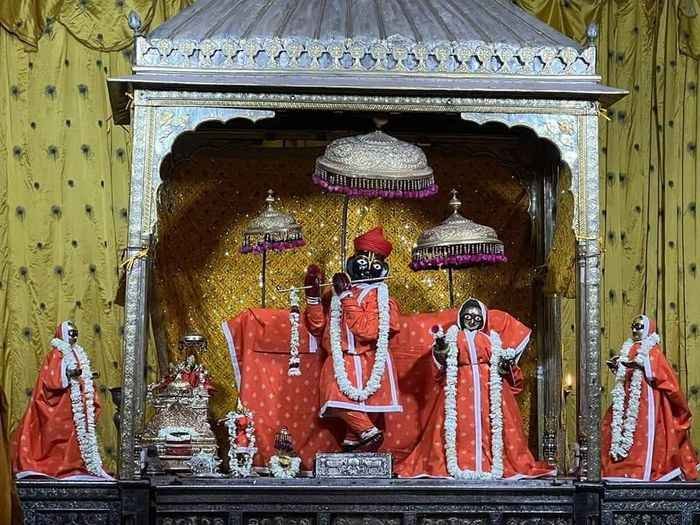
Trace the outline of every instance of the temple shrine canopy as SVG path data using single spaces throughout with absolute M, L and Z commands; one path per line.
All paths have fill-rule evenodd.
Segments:
M 598 100 L 607 105 L 624 95 L 624 91 L 602 85 L 595 69 L 596 51 L 593 45 L 584 48 L 506 0 L 200 0 L 145 36 L 137 36 L 134 75 L 110 79 L 110 91 L 117 121 L 128 122 L 125 93 L 131 87 L 150 89 L 262 90 L 273 88 L 310 92 L 327 91 L 420 94 L 528 98 Z M 589 40 L 595 42 L 595 29 L 590 29 Z M 131 25 L 138 32 L 139 22 L 134 18 Z
M 541 227 L 537 256 L 544 261 L 554 227 L 554 202 L 545 195 L 556 195 L 556 173 L 560 164 L 568 166 L 574 206 L 571 221 L 576 240 L 577 321 L 577 419 L 582 480 L 600 478 L 600 424 L 599 221 L 598 122 L 600 105 L 609 105 L 625 95 L 627 91 L 603 85 L 596 71 L 596 28 L 589 28 L 586 47 L 567 38 L 507 0 L 200 0 L 145 36 L 137 13 L 130 13 L 129 22 L 136 35 L 132 75 L 108 79 L 115 123 L 126 124 L 133 118 L 133 144 L 127 258 L 134 261 L 126 273 L 120 477 L 136 477 L 146 388 L 143 373 L 147 343 L 150 247 L 157 235 L 161 165 L 179 136 L 194 137 L 201 124 L 245 119 L 253 123 L 266 119 L 268 127 L 292 124 L 297 131 L 313 126 L 307 116 L 321 119 L 333 112 L 343 112 L 345 128 L 334 129 L 336 122 L 328 118 L 327 131 L 346 133 L 353 117 L 396 115 L 420 115 L 436 129 L 461 121 L 474 125 L 495 124 L 529 129 L 555 146 L 561 163 L 554 162 L 531 181 Z M 537 412 L 542 435 L 554 435 L 554 442 L 563 442 L 561 425 L 555 425 L 561 412 L 561 364 L 558 357 L 557 328 L 542 321 L 537 323 L 543 338 L 539 362 L 553 363 L 542 375 L 543 401 Z M 559 305 L 552 299 L 541 312 L 542 319 L 558 319 Z

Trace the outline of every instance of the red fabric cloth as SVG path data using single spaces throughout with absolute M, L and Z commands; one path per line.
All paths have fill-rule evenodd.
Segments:
M 645 370 L 645 379 L 642 384 L 642 388 L 634 442 L 627 457 L 619 461 L 614 461 L 610 455 L 611 437 L 612 406 L 609 408 L 603 422 L 602 435 L 601 460 L 602 474 L 605 478 L 656 481 L 670 480 L 681 476 L 688 480 L 698 479 L 697 465 L 698 459 L 689 438 L 688 432 L 690 427 L 691 413 L 675 373 L 666 359 L 660 346 L 656 344 L 649 352 Z M 636 342 L 630 350 L 629 359 L 634 360 L 642 344 Z M 626 377 L 625 391 L 629 396 L 629 387 L 633 369 L 628 369 Z M 653 333 L 655 326 L 652 321 L 649 332 Z
M 303 323 L 300 328 L 301 342 L 301 377 L 287 377 L 290 327 L 287 310 L 258 309 L 246 311 L 223 325 L 238 373 L 241 401 L 255 413 L 256 434 L 258 453 L 255 458 L 255 466 L 262 467 L 274 452 L 274 435 L 283 424 L 287 426 L 302 460 L 302 470 L 312 470 L 316 451 L 339 451 L 341 442 L 347 436 L 342 423 L 336 418 L 318 418 L 322 395 L 319 389 L 321 371 L 328 356 L 309 334 Z M 441 428 L 435 429 L 433 420 L 440 411 L 436 406 L 441 404 L 444 395 L 440 383 L 436 382 L 436 374 L 431 352 L 432 339 L 430 328 L 437 324 L 448 327 L 457 317 L 455 309 L 436 313 L 397 316 L 396 333 L 390 340 L 390 350 L 397 376 L 402 412 L 369 415 L 373 417 L 383 414 L 384 441 L 380 450 L 391 452 L 397 472 L 402 472 L 402 464 L 424 436 L 431 432 L 441 433 Z M 491 326 L 505 334 L 512 318 L 493 310 L 491 314 Z M 522 435 L 517 406 L 513 406 L 512 419 Z M 528 460 L 527 442 L 522 438 L 520 451 Z M 506 335 L 504 345 L 515 346 Z M 310 352 L 310 348 L 318 347 L 316 352 Z
M 359 440 L 359 436 L 364 432 L 372 428 L 375 424 L 366 412 L 343 410 L 338 412 L 337 416 L 344 421 L 348 429 L 345 439 Z
M 377 227 L 355 238 L 353 243 L 356 252 L 365 251 L 379 254 L 385 258 L 389 256 L 394 246 L 384 237 L 383 227 Z
M 300 331 L 301 376 L 287 376 L 290 328 L 287 310 L 263 309 L 245 310 L 236 317 L 223 323 L 222 327 L 230 350 L 241 401 L 254 413 L 258 453 L 255 458 L 255 465 L 263 468 L 274 451 L 274 435 L 283 424 L 287 426 L 302 461 L 302 470 L 312 470 L 316 452 L 338 452 L 345 433 L 342 422 L 335 418 L 319 418 L 320 401 L 319 382 L 322 367 L 327 355 L 301 322 Z M 425 399 L 433 390 L 430 326 L 448 323 L 456 317 L 455 310 L 434 314 L 422 314 L 399 317 L 399 332 L 391 340 L 391 352 L 396 368 L 404 413 L 384 413 L 385 439 L 381 450 L 391 452 L 396 462 L 410 453 L 422 433 L 421 415 L 426 405 Z
M 44 360 L 37 379 L 28 408 L 13 436 L 13 469 L 14 473 L 29 472 L 60 478 L 83 475 L 89 475 L 86 469 L 81 455 L 74 423 L 69 386 L 64 386 L 62 379 L 62 352 L 54 347 Z M 100 407 L 98 393 L 95 390 L 95 418 L 99 417 Z
M 342 393 L 335 378 L 330 339 L 330 293 L 324 299 L 323 305 L 309 305 L 305 312 L 305 320 L 309 332 L 320 339 L 322 348 L 328 356 L 323 365 L 320 378 L 320 414 L 332 416 L 328 409 L 341 409 L 371 412 L 400 412 L 401 408 L 396 371 L 390 354 L 379 390 L 363 402 L 354 401 Z M 350 383 L 359 388 L 364 387 L 371 373 L 376 358 L 376 344 L 379 328 L 378 315 L 377 284 L 352 286 L 351 294 L 341 300 L 342 309 L 341 326 L 341 346 L 345 363 L 345 367 Z M 389 297 L 389 319 L 390 341 L 399 331 L 399 310 L 395 301 Z
M 300 376 L 288 376 L 290 327 L 288 310 L 263 309 L 249 309 L 222 325 L 231 354 L 241 402 L 254 413 L 257 453 L 253 461 L 257 467 L 264 467 L 274 452 L 275 435 L 282 426 L 287 426 L 297 452 L 302 460 L 302 470 L 312 470 L 316 451 L 340 451 L 339 444 L 343 437 L 343 431 L 335 420 L 323 420 L 319 418 L 319 381 L 323 359 L 314 339 L 310 337 L 302 321 L 300 325 Z

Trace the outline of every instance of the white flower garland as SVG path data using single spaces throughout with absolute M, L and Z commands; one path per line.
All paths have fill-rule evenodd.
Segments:
M 375 393 L 381 387 L 381 379 L 384 374 L 389 351 L 389 298 L 388 289 L 385 283 L 380 283 L 377 288 L 377 295 L 379 315 L 379 326 L 375 361 L 368 381 L 364 388 L 358 389 L 350 383 L 346 370 L 341 341 L 341 316 L 342 312 L 341 301 L 338 295 L 334 294 L 331 301 L 330 325 L 329 329 L 334 371 L 337 384 L 344 395 L 355 401 L 365 401 Z
M 97 439 L 95 423 L 95 393 L 90 362 L 83 348 L 77 344 L 71 345 L 62 339 L 54 338 L 51 342 L 52 346 L 57 348 L 61 351 L 65 369 L 70 370 L 78 368 L 82 369 L 82 376 L 69 378 L 71 403 L 74 423 L 81 455 L 87 471 L 96 476 L 105 477 Z
M 489 376 L 490 418 L 491 428 L 492 470 L 488 472 L 476 471 L 460 468 L 458 462 L 457 445 L 456 447 L 458 413 L 457 409 L 458 353 L 457 338 L 460 330 L 454 324 L 447 332 L 448 349 L 446 363 L 445 406 L 445 451 L 448 473 L 456 479 L 465 480 L 484 480 L 501 479 L 503 475 L 503 446 L 502 379 L 498 371 L 500 359 L 514 359 L 518 353 L 515 349 L 503 349 L 500 336 L 494 331 L 490 331 L 491 353 Z M 480 384 L 473 387 L 480 388 Z
M 290 355 L 288 365 L 288 376 L 302 376 L 301 372 L 299 352 L 300 342 L 299 328 L 300 324 L 299 302 L 298 291 L 293 287 L 290 292 L 290 311 L 289 315 L 290 327 Z
M 252 475 L 253 463 L 253 458 L 257 451 L 255 434 L 254 415 L 251 411 L 241 405 L 240 411 L 232 411 L 227 414 L 225 421 L 229 436 L 229 468 L 231 477 L 247 477 Z M 248 440 L 248 446 L 240 446 L 237 441 L 238 429 L 238 420 L 245 417 L 248 421 L 245 430 L 246 436 Z
M 630 338 L 623 345 L 619 353 L 618 367 L 615 378 L 615 385 L 611 392 L 613 401 L 612 406 L 611 439 L 610 455 L 615 460 L 620 460 L 627 457 L 633 445 L 640 405 L 643 375 L 643 370 L 634 369 L 630 383 L 628 398 L 626 403 L 625 381 L 628 367 L 623 364 L 630 362 L 629 355 L 634 343 Z M 633 361 L 643 367 L 651 349 L 659 343 L 659 335 L 655 333 L 641 340 L 640 347 Z
M 300 470 L 301 460 L 299 457 L 288 457 L 290 463 L 288 467 L 281 466 L 280 457 L 276 455 L 270 457 L 268 465 L 271 473 L 273 477 L 288 479 L 296 477 Z

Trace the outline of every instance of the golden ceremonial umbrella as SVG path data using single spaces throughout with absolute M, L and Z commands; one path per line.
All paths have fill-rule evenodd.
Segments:
M 437 191 L 432 169 L 428 164 L 425 154 L 420 147 L 397 139 L 381 131 L 376 131 L 372 133 L 341 138 L 330 143 L 322 156 L 317 159 L 312 180 L 328 192 L 344 194 L 343 213 L 341 227 L 341 267 L 345 264 L 346 254 L 348 206 L 350 197 L 360 197 L 396 199 L 415 199 L 433 196 Z M 378 120 L 377 125 L 384 123 Z
M 243 244 L 241 248 L 241 253 L 262 254 L 261 301 L 262 308 L 266 306 L 266 285 L 267 251 L 282 251 L 299 247 L 305 245 L 300 226 L 292 216 L 278 210 L 273 207 L 276 200 L 274 191 L 270 189 L 265 200 L 266 206 L 262 213 L 251 221 L 244 231 Z
M 457 191 L 453 188 L 449 206 L 453 211 L 442 223 L 423 232 L 412 251 L 412 257 L 411 268 L 416 271 L 434 269 L 448 269 L 448 276 L 450 307 L 454 307 L 454 294 L 452 270 L 477 266 L 491 265 L 507 261 L 504 251 L 504 246 L 493 228 L 476 223 L 462 216 L 459 212 L 462 204 L 457 197 Z

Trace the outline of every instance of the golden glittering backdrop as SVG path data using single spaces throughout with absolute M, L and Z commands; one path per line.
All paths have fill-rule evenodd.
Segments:
M 190 329 L 204 334 L 210 342 L 210 352 L 203 358 L 219 389 L 212 406 L 217 417 L 231 408 L 235 397 L 232 369 L 220 329 L 221 322 L 260 304 L 260 256 L 239 253 L 244 225 L 261 210 L 266 190 L 272 187 L 280 198 L 279 207 L 293 214 L 302 226 L 307 245 L 297 250 L 268 256 L 268 308 L 288 308 L 288 296 L 275 292 L 275 286 L 301 285 L 306 266 L 316 261 L 329 277 L 340 268 L 339 243 L 342 196 L 323 193 L 310 181 L 315 159 L 324 149 L 319 147 L 255 147 L 234 145 L 224 149 L 198 151 L 187 160 L 176 162 L 161 190 L 156 282 L 162 300 L 169 350 L 175 349 L 177 338 Z M 404 312 L 433 311 L 448 307 L 446 272 L 429 271 L 415 273 L 409 267 L 411 249 L 420 232 L 446 218 L 449 188 L 459 188 L 465 214 L 472 219 L 495 227 L 504 243 L 511 262 L 495 267 L 455 272 L 457 301 L 474 295 L 493 307 L 505 309 L 532 326 L 534 308 L 531 280 L 534 252 L 530 247 L 530 225 L 527 195 L 512 171 L 495 158 L 471 158 L 452 147 L 433 146 L 426 151 L 442 190 L 437 198 L 420 201 L 351 199 L 349 215 L 349 253 L 353 237 L 380 224 L 395 247 L 389 261 L 393 277 L 388 286 Z M 530 384 L 523 401 L 523 412 L 529 415 L 529 398 L 534 385 L 535 348 L 531 348 L 524 365 Z

